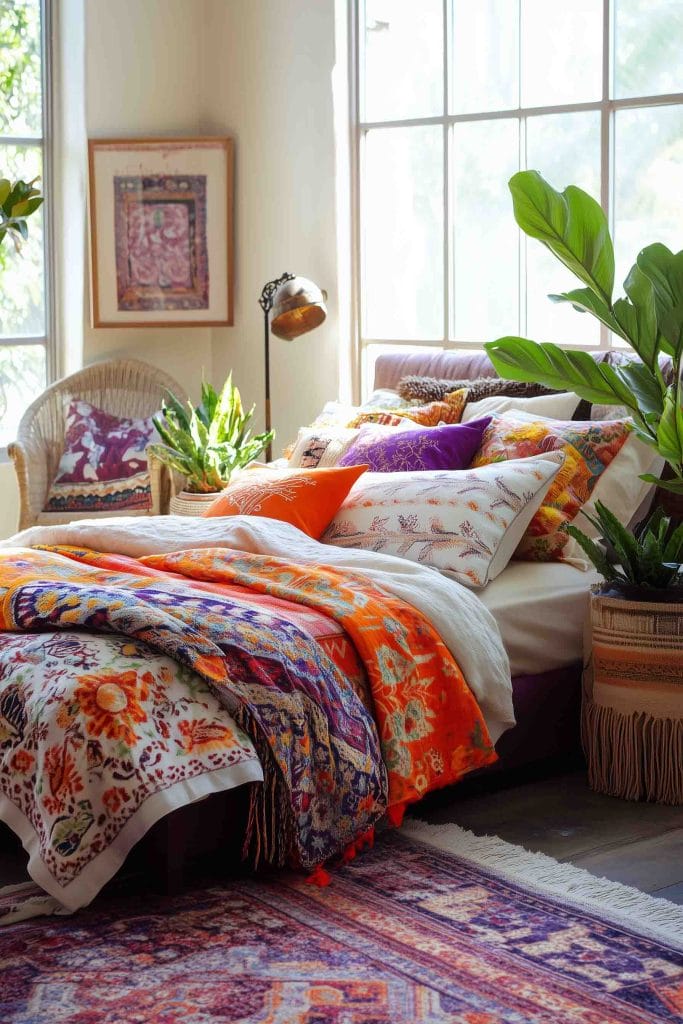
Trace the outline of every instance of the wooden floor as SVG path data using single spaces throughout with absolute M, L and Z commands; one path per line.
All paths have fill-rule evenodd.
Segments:
M 421 805 L 416 815 L 434 823 L 454 822 L 479 834 L 496 835 L 512 843 L 582 867 L 594 874 L 629 884 L 645 892 L 683 904 L 683 809 L 651 804 L 632 803 L 598 795 L 589 790 L 582 770 L 499 788 L 471 786 L 436 794 Z M 13 837 L 2 827 L 0 837 L 0 886 L 25 880 L 25 855 Z
M 659 897 L 683 904 L 683 808 L 624 801 L 594 793 L 588 788 L 584 771 L 576 771 L 537 781 L 532 781 L 497 791 L 475 792 L 442 802 L 429 802 L 427 812 L 415 811 L 417 816 L 434 823 L 453 822 L 478 834 L 495 835 L 512 843 L 579 866 L 596 875 L 622 882 Z

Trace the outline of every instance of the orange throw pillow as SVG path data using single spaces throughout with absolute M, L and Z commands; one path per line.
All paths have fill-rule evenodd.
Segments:
M 222 492 L 204 513 L 205 517 L 240 515 L 253 515 L 271 518 L 290 523 L 315 539 L 320 537 L 334 517 L 357 479 L 368 469 L 367 464 L 358 466 L 284 470 L 252 469 L 242 474 Z

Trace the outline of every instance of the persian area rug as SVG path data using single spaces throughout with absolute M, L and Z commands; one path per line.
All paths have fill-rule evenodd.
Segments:
M 603 1024 L 657 1024 L 683 1021 L 683 909 L 497 840 L 472 835 L 454 826 L 432 827 L 412 822 L 401 832 L 385 833 L 372 850 L 340 869 L 327 889 L 308 885 L 300 876 L 280 875 L 240 881 L 174 898 L 105 896 L 73 917 L 51 917 L 15 924 L 0 932 L 0 1020 L 5 1024 L 223 1024 Z

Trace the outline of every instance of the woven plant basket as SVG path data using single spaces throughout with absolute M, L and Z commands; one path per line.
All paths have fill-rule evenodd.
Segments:
M 198 517 L 202 515 L 207 509 L 217 498 L 217 493 L 210 493 L 206 494 L 181 491 L 171 497 L 169 503 L 169 512 L 173 515 Z
M 632 800 L 647 800 L 676 805 L 683 802 L 683 603 L 661 603 L 637 601 L 603 595 L 597 590 L 591 595 L 589 634 L 586 649 L 588 656 L 583 678 L 582 741 L 588 764 L 590 786 L 596 791 Z

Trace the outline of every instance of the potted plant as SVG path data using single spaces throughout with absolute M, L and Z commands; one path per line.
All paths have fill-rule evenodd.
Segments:
M 631 346 L 638 358 L 613 366 L 595 361 L 589 353 L 515 337 L 503 337 L 485 346 L 498 374 L 517 380 L 538 382 L 559 390 L 569 390 L 594 403 L 625 406 L 633 418 L 635 433 L 662 456 L 670 468 L 670 479 L 643 478 L 668 490 L 678 502 L 683 494 L 683 251 L 675 254 L 659 242 L 642 249 L 624 282 L 625 297 L 614 299 L 614 253 L 606 218 L 599 204 L 575 185 L 557 193 L 535 170 L 515 174 L 510 182 L 516 221 L 525 234 L 540 241 L 580 280 L 582 287 L 549 298 L 595 317 Z M 573 523 L 566 527 L 605 579 L 591 593 L 591 654 L 584 676 L 582 737 L 589 764 L 589 782 L 598 791 L 633 799 L 646 798 L 671 803 L 683 802 L 683 588 L 683 526 L 677 527 L 658 509 L 633 533 L 602 505 L 596 502 L 597 517 L 589 519 L 611 549 L 617 565 Z M 662 358 L 670 357 L 670 372 L 664 373 Z
M 219 394 L 208 382 L 202 382 L 201 401 L 195 408 L 189 400 L 186 406 L 172 393 L 163 401 L 161 415 L 152 418 L 162 443 L 152 443 L 148 449 L 150 455 L 185 478 L 185 489 L 171 498 L 170 509 L 172 514 L 198 515 L 229 482 L 232 474 L 258 457 L 275 436 L 273 430 L 251 437 L 248 427 L 254 408 L 244 411 L 239 390 L 232 382 L 231 373 Z

